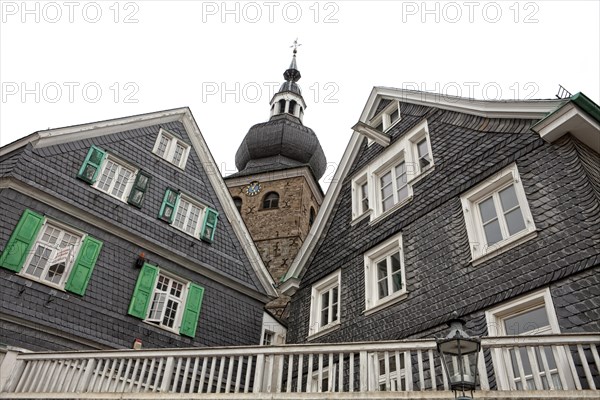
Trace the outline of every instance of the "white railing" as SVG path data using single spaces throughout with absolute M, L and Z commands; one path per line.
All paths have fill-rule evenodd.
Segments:
M 2 365 L 5 383 L 0 398 L 44 398 L 47 394 L 92 393 L 130 393 L 225 394 L 233 398 L 242 394 L 278 393 L 282 399 L 287 394 L 334 392 L 351 394 L 390 391 L 439 391 L 450 390 L 434 340 L 403 341 L 338 344 L 321 344 L 154 350 L 126 350 L 54 353 L 28 353 L 6 358 L 12 365 Z M 595 390 L 599 383 L 600 360 L 597 347 L 600 343 L 600 335 L 593 334 L 560 335 L 483 338 L 478 368 L 481 390 Z

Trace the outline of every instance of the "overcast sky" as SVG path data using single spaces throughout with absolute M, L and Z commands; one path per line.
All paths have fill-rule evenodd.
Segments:
M 454 2 L 416 1 L 259 1 L 255 2 L 167 1 L 69 1 L 41 2 L 1 1 L 0 54 L 0 145 L 4 145 L 36 131 L 186 106 L 190 108 L 223 174 L 235 173 L 234 154 L 251 125 L 268 120 L 270 99 L 293 55 L 289 46 L 299 38 L 298 65 L 303 77 L 299 82 L 308 106 L 303 123 L 316 131 L 330 164 L 321 183 L 327 186 L 373 86 L 408 88 L 483 99 L 554 98 L 560 84 L 573 93 L 581 91 L 598 104 L 600 100 L 600 10 L 598 1 L 458 1 Z

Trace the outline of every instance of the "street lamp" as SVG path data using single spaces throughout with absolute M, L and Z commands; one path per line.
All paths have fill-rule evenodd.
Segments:
M 438 352 L 441 354 L 445 369 L 451 388 L 455 393 L 456 400 L 471 400 L 472 398 L 465 395 L 465 391 L 471 391 L 471 397 L 476 386 L 478 358 L 480 350 L 480 340 L 477 338 L 472 338 L 467 335 L 463 329 L 464 321 L 456 318 L 449 321 L 450 329 L 449 334 L 443 339 L 438 340 L 437 345 Z

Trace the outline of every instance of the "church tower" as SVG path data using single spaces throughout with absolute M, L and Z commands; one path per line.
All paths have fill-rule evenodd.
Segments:
M 285 80 L 270 101 L 270 120 L 251 127 L 237 150 L 235 161 L 238 172 L 224 178 L 235 203 L 260 253 L 264 263 L 277 283 L 284 276 L 307 236 L 323 199 L 323 193 L 318 181 L 326 170 L 326 157 L 313 130 L 303 125 L 304 112 L 307 108 L 298 83 L 301 77 L 296 60 L 297 46 L 295 42 L 291 64 L 283 75 Z M 279 298 L 267 306 L 271 312 L 280 317 L 285 317 L 285 307 L 290 299 L 280 294 Z

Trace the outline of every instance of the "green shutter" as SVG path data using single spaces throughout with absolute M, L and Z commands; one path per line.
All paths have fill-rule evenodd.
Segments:
M 19 272 L 22 268 L 25 261 L 43 223 L 44 217 L 28 209 L 26 209 L 23 213 L 17 225 L 7 243 L 0 257 L 0 267 L 8 269 L 12 271 Z
M 143 171 L 139 171 L 136 177 L 136 179 L 130 192 L 128 199 L 128 203 L 137 207 L 141 208 L 143 201 L 151 179 L 151 176 L 147 173 Z
M 175 215 L 175 211 L 179 202 L 180 194 L 172 189 L 166 189 L 165 193 L 158 217 L 159 218 L 167 222 L 172 223 Z
M 77 177 L 83 180 L 88 183 L 93 184 L 96 180 L 100 170 L 101 165 L 103 161 L 106 156 L 106 152 L 101 149 L 97 147 L 92 145 L 89 150 L 85 159 L 78 173 Z
M 155 266 L 145 262 L 140 272 L 129 308 L 128 313 L 129 314 L 141 319 L 146 319 L 147 310 L 151 299 L 159 269 Z
M 195 337 L 196 330 L 200 313 L 204 290 L 202 287 L 193 283 L 190 283 L 186 302 L 180 330 L 180 334 L 191 337 Z
M 218 217 L 218 212 L 211 208 L 207 208 L 205 212 L 205 216 L 201 232 L 201 239 L 205 241 L 212 242 L 214 238 Z
M 65 285 L 65 290 L 72 292 L 79 295 L 83 295 L 84 294 L 90 279 L 100 251 L 104 242 L 89 236 L 87 236 L 83 241 L 70 274 Z

